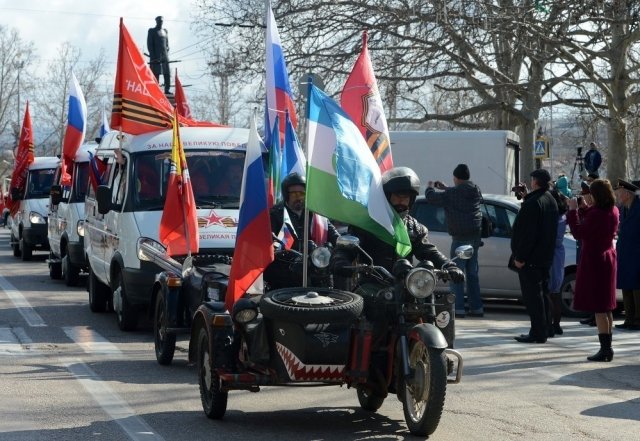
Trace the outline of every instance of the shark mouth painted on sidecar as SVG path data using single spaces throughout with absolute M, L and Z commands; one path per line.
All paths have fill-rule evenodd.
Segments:
M 317 364 L 312 364 L 306 365 L 291 351 L 279 342 L 276 342 L 276 348 L 287 370 L 287 372 L 291 380 L 300 381 L 334 381 L 342 379 L 345 365 Z

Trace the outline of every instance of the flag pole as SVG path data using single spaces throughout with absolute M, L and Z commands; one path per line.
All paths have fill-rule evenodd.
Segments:
M 176 136 L 178 155 L 177 159 L 180 164 L 180 193 L 179 193 L 181 204 L 181 208 L 185 233 L 185 238 L 187 246 L 187 258 L 185 264 L 191 257 L 191 247 L 189 231 L 186 216 L 186 210 L 184 192 L 185 179 L 184 176 L 185 168 L 186 164 L 182 164 L 183 153 L 179 129 L 178 114 L 177 107 L 174 110 L 174 120 Z
M 305 192 L 305 199 L 304 222 L 305 227 L 304 231 L 303 256 L 303 288 L 306 288 L 308 283 L 308 249 L 309 227 L 309 212 L 306 200 L 306 194 L 309 192 Z M 308 88 L 306 108 L 309 108 L 308 100 L 310 99 L 311 87 L 313 84 L 313 79 L 310 75 L 308 78 Z M 309 169 L 308 165 L 309 157 L 309 152 L 308 127 L 307 130 L 307 134 L 306 138 L 307 150 L 305 169 L 307 174 Z M 304 123 L 308 124 L 308 117 L 307 121 Z

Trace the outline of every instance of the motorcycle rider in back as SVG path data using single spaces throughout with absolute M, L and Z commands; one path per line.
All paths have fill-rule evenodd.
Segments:
M 287 245 L 287 249 L 295 250 L 302 253 L 304 236 L 304 216 L 306 185 L 306 178 L 298 173 L 294 172 L 285 177 L 281 183 L 282 201 L 274 205 L 270 211 L 270 217 L 272 233 Z M 302 263 L 300 259 L 285 250 L 277 250 L 274 261 L 267 267 L 264 273 L 264 279 L 268 284 L 270 289 L 302 286 Z M 327 219 L 325 224 L 314 225 L 313 214 L 309 212 L 309 252 L 313 251 L 316 245 L 325 245 L 317 242 L 329 242 L 334 245 L 340 235 L 334 226 Z M 281 243 L 276 243 L 275 246 L 280 247 Z
M 384 173 L 382 177 L 383 189 L 387 199 L 406 225 L 412 248 L 411 254 L 405 257 L 409 262 L 414 255 L 419 261 L 430 260 L 436 268 L 446 270 L 451 280 L 456 283 L 464 281 L 464 273 L 428 240 L 428 229 L 409 214 L 411 208 L 420 190 L 420 180 L 414 171 L 407 167 L 394 167 Z M 387 244 L 370 233 L 355 227 L 349 227 L 349 233 L 357 237 L 360 242 L 360 246 L 373 260 L 373 264 L 382 266 L 391 272 L 396 261 L 400 257 L 396 254 L 394 246 Z M 336 274 L 345 277 L 350 276 L 350 270 L 341 267 L 349 266 L 356 256 L 350 255 L 348 250 L 341 250 L 334 256 L 333 267 Z

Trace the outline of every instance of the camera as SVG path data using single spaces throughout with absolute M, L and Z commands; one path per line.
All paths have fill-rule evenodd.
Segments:
M 582 156 L 582 153 L 583 147 L 577 147 L 577 156 L 580 157 Z
M 527 190 L 526 185 L 522 183 L 512 187 L 511 191 L 514 192 L 517 199 L 520 200 L 522 199 L 524 194 L 526 194 Z
M 582 196 L 577 196 L 576 200 L 579 208 L 582 204 L 584 199 Z

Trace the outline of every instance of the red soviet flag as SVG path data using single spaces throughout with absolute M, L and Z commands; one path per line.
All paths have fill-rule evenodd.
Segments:
M 360 130 L 377 162 L 382 173 L 392 168 L 393 163 L 390 145 L 389 132 L 383 107 L 367 46 L 367 34 L 364 30 L 363 37 L 363 48 L 342 90 L 340 102 L 341 106 Z
M 159 229 L 159 239 L 167 248 L 167 253 L 171 256 L 197 253 L 199 249 L 199 240 L 197 218 L 197 209 L 189 175 L 185 156 L 179 132 L 178 115 L 175 111 L 173 122 L 173 139 L 169 180 L 168 181 L 166 198 Z
M 29 103 L 27 100 L 24 117 L 19 140 L 15 155 L 15 164 L 10 183 L 10 189 L 17 188 L 23 194 L 26 184 L 26 179 L 29 165 L 34 161 L 34 141 L 32 127 L 32 123 L 29 108 Z M 18 201 L 11 200 L 11 193 L 8 194 L 7 200 L 7 204 L 13 217 L 19 205 Z

